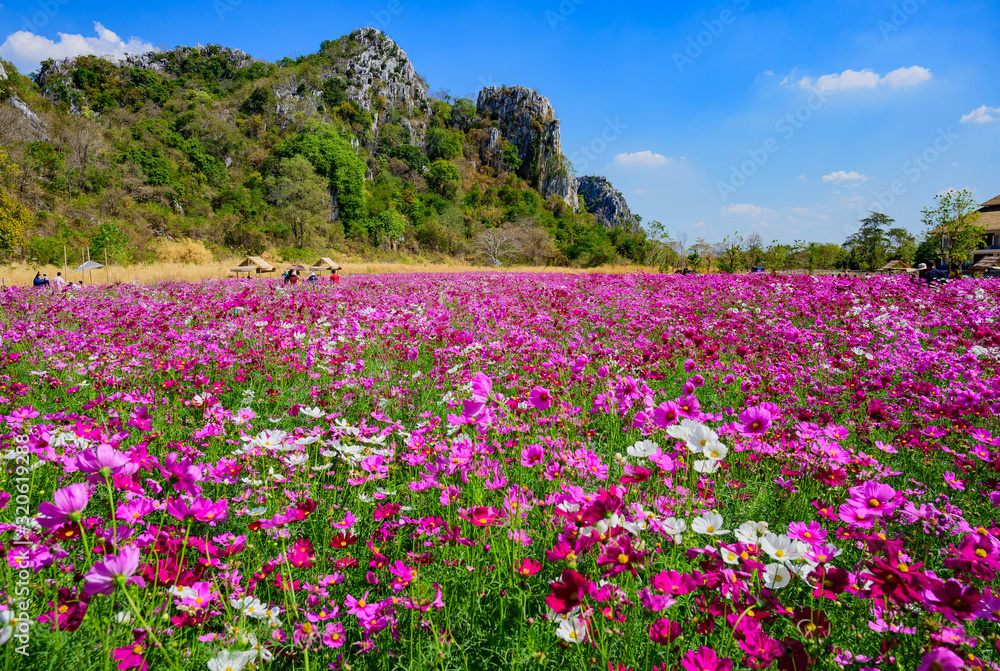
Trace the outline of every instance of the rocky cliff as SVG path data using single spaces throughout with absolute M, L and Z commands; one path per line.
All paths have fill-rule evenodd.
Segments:
M 615 189 L 605 177 L 597 176 L 585 176 L 577 179 L 577 189 L 587 211 L 595 215 L 599 223 L 607 227 L 622 228 L 631 232 L 637 232 L 640 228 L 640 223 L 630 209 L 623 195 Z
M 490 119 L 496 126 L 481 149 L 483 163 L 496 164 L 501 140 L 505 140 L 515 147 L 521 164 L 516 173 L 545 196 L 558 195 L 575 210 L 578 206 L 575 180 L 569 172 L 567 162 L 561 151 L 560 123 L 550 102 L 536 91 L 523 87 L 490 86 L 481 90 L 476 101 L 479 114 Z
M 0 63 L 0 103 L 5 103 L 17 111 L 20 116 L 30 127 L 30 133 L 34 134 L 34 139 L 47 139 L 47 132 L 43 123 L 39 118 L 15 92 L 15 87 L 9 86 L 10 81 L 2 63 Z

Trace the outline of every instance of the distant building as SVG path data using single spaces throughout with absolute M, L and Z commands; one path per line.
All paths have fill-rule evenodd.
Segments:
M 1000 194 L 982 205 L 978 211 L 979 215 L 974 224 L 984 229 L 984 241 L 983 248 L 973 251 L 972 256 L 972 262 L 974 266 L 989 267 L 1000 263 Z

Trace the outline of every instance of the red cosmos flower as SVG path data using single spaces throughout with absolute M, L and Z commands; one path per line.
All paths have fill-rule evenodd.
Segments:
M 343 549 L 353 545 L 357 542 L 358 538 L 349 531 L 341 531 L 334 536 L 328 545 L 334 549 Z
M 317 502 L 311 499 L 307 499 L 299 503 L 294 509 L 294 521 L 300 521 L 306 519 L 310 514 L 316 510 L 317 506 Z
M 546 603 L 555 613 L 566 614 L 581 604 L 581 596 L 585 590 L 589 588 L 590 582 L 585 576 L 571 569 L 564 569 L 560 581 L 554 582 L 552 586 L 552 592 L 544 598 Z
M 609 545 L 604 552 L 598 559 L 598 565 L 607 567 L 604 572 L 605 576 L 615 575 L 628 570 L 633 576 L 637 575 L 637 568 L 643 568 L 642 560 L 646 553 L 642 553 L 632 547 L 630 535 L 619 536 L 619 541 L 615 544 Z
M 981 593 L 974 587 L 965 585 L 954 579 L 950 579 L 928 590 L 924 594 L 925 602 L 930 610 L 939 612 L 947 619 L 956 623 L 974 618 L 982 601 Z
M 48 602 L 49 609 L 38 618 L 39 623 L 51 622 L 52 631 L 58 630 L 66 632 L 72 632 L 78 629 L 84 618 L 89 604 L 90 596 L 83 592 L 77 593 L 65 587 L 58 590 L 57 604 L 51 601 Z
M 830 632 L 831 624 L 824 612 L 816 610 L 809 607 L 806 607 L 795 610 L 793 617 L 799 630 L 806 638 L 813 639 L 824 638 L 828 636 Z
M 517 568 L 515 569 L 518 574 L 524 576 L 532 576 L 538 573 L 542 568 L 542 564 L 539 562 L 529 558 L 525 558 Z
M 869 572 L 861 576 L 872 581 L 870 592 L 873 599 L 883 596 L 898 604 L 905 604 L 919 599 L 923 590 L 928 584 L 928 578 L 918 570 L 924 565 L 921 563 L 907 564 L 899 562 L 895 555 L 890 555 L 888 561 L 876 557 L 868 562 Z
M 850 583 L 850 575 L 843 569 L 821 566 L 814 571 L 810 577 L 815 576 L 818 578 L 812 594 L 816 598 L 824 598 L 832 600 L 836 600 L 839 594 L 845 591 Z

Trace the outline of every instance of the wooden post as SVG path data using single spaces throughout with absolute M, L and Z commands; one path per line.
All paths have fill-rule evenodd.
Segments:
M 64 244 L 64 268 L 63 272 L 64 276 L 64 279 L 68 281 L 68 260 L 67 249 Z
M 107 250 L 105 246 L 104 253 L 105 261 L 106 277 L 106 281 L 109 286 L 110 284 L 109 269 L 108 267 Z

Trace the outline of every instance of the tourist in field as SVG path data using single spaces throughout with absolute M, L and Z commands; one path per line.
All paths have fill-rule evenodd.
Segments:
M 311 272 L 308 278 L 308 281 L 312 284 L 313 288 L 315 288 L 317 280 L 317 276 L 315 272 Z
M 282 273 L 282 276 L 283 284 L 287 284 L 288 283 L 291 272 L 292 271 L 287 270 Z
M 341 279 L 337 271 L 337 269 L 333 269 L 330 279 L 330 282 L 334 284 L 339 284 Z
M 32 282 L 34 287 L 44 287 L 47 283 L 47 279 L 43 279 L 42 275 L 39 271 L 34 278 Z
M 64 290 L 66 286 L 66 282 L 59 271 L 56 276 L 52 282 L 56 288 L 61 289 L 59 290 Z

